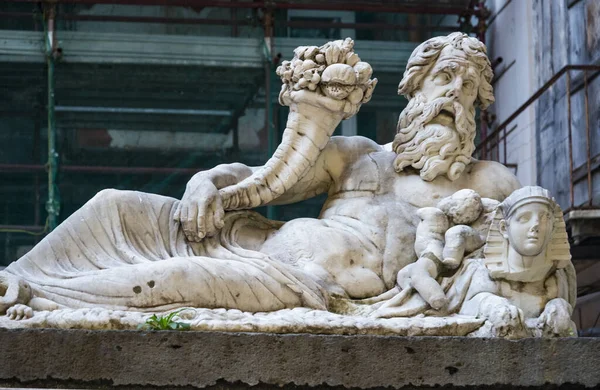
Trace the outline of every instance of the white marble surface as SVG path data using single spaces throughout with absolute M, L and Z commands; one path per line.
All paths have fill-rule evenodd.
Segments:
M 431 336 L 454 335 L 464 336 L 479 328 L 484 321 L 473 317 L 456 315 L 448 317 L 429 317 L 378 319 L 365 316 L 336 314 L 331 312 L 302 308 L 287 309 L 274 312 L 250 313 L 237 310 L 192 308 L 183 311 L 177 321 L 189 324 L 191 330 L 202 331 L 263 332 L 278 333 L 310 333 L 351 335 L 356 334 L 366 334 L 412 336 Z M 89 329 L 137 329 L 138 325 L 151 315 L 137 312 L 116 311 L 101 309 L 64 309 L 50 312 L 38 312 L 33 318 L 22 321 L 12 321 L 5 317 L 0 317 L 0 327 L 13 328 L 21 327 L 36 328 Z
M 0 273 L 0 310 L 25 326 L 109 328 L 141 323 L 151 313 L 165 313 L 178 308 L 197 307 L 188 321 L 193 328 L 270 331 L 305 331 L 337 333 L 383 332 L 417 335 L 465 335 L 479 328 L 478 335 L 515 338 L 527 335 L 565 335 L 565 321 L 553 322 L 554 313 L 565 313 L 570 309 L 555 298 L 569 302 L 573 287 L 568 258 L 556 259 L 557 277 L 528 291 L 527 308 L 520 309 L 514 287 L 495 280 L 480 250 L 488 230 L 501 231 L 496 206 L 520 186 L 513 174 L 499 163 L 473 160 L 476 104 L 485 107 L 493 102 L 490 65 L 484 44 L 464 34 L 456 33 L 427 40 L 413 52 L 398 91 L 411 101 L 400 117 L 397 134 L 391 149 L 362 137 L 330 137 L 341 120 L 351 117 L 370 99 L 377 80 L 372 78 L 373 70 L 354 53 L 352 39 L 296 48 L 294 59 L 283 62 L 277 72 L 283 79 L 279 102 L 291 108 L 281 145 L 263 167 L 249 167 L 239 163 L 221 165 L 193 176 L 181 200 L 133 191 L 102 190 L 27 254 Z M 295 203 L 323 193 L 329 194 L 318 219 L 301 218 L 284 223 L 266 219 L 250 209 L 263 205 Z M 537 329 L 551 328 L 534 334 L 524 319 L 538 317 Z M 15 321 L 4 317 L 0 326 L 14 326 Z M 554 220 L 563 238 L 564 224 Z M 502 259 L 515 257 L 507 252 Z

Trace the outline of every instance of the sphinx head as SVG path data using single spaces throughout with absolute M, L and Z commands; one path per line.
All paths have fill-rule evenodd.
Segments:
M 554 217 L 556 204 L 553 199 L 549 196 L 548 191 L 537 187 L 529 187 L 536 189 L 537 194 L 531 194 L 532 191 L 523 190 L 528 194 L 519 193 L 517 190 L 501 204 L 503 211 L 504 219 L 501 220 L 499 225 L 500 231 L 513 249 L 522 256 L 538 256 L 547 248 L 553 233 L 554 225 Z
M 461 33 L 453 33 L 447 36 L 432 38 L 417 47 L 410 57 L 398 92 L 409 99 L 408 106 L 401 113 L 393 146 L 394 151 L 398 154 L 394 163 L 396 171 L 400 172 L 407 167 L 418 169 L 422 178 L 429 182 L 442 174 L 451 180 L 456 180 L 470 162 L 473 151 L 476 127 L 475 122 L 475 108 L 477 104 L 484 109 L 494 101 L 493 89 L 490 83 L 493 76 L 485 45 L 478 40 Z
M 547 190 L 537 186 L 528 186 L 516 190 L 499 205 L 487 238 L 484 254 L 486 259 L 486 264 L 494 276 L 503 276 L 531 271 L 540 270 L 537 275 L 528 272 L 526 281 L 536 277 L 543 277 L 546 269 L 553 266 L 563 269 L 570 261 L 569 244 L 561 209 Z

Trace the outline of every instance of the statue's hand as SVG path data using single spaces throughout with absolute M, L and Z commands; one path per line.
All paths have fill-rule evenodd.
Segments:
M 11 307 L 19 303 L 28 303 L 32 296 L 31 288 L 28 283 L 14 275 L 0 271 L 0 314 L 2 314 Z
M 397 279 L 398 286 L 405 290 L 413 287 L 419 294 L 433 309 L 438 310 L 445 308 L 448 304 L 448 300 L 442 288 L 439 284 L 436 279 L 438 272 L 437 266 L 433 260 L 425 257 L 421 257 L 414 263 L 408 265 L 398 272 Z
M 186 190 L 178 207 L 174 214 L 173 218 L 180 223 L 186 237 L 190 241 L 200 242 L 204 237 L 215 235 L 224 225 L 224 211 L 220 194 L 215 185 L 209 180 L 189 180 Z
M 537 327 L 542 330 L 543 335 L 564 337 L 569 336 L 573 336 L 575 334 L 576 327 L 574 323 L 571 319 L 571 315 L 572 309 L 570 304 L 565 300 L 561 298 L 556 298 L 549 301 L 546 305 L 542 313 L 537 320 Z
M 481 303 L 479 309 L 478 317 L 486 318 L 492 324 L 492 332 L 494 336 L 500 337 L 515 338 L 524 335 L 524 316 L 522 310 L 512 304 L 505 298 L 490 294 Z

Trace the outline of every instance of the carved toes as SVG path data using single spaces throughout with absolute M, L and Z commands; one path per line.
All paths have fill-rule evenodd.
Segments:
M 28 319 L 33 317 L 33 310 L 29 306 L 22 304 L 16 304 L 8 309 L 6 314 L 10 319 L 15 320 L 21 320 Z

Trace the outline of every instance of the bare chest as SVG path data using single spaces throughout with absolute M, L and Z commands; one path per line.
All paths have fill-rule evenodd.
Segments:
M 555 277 L 551 277 L 544 281 L 528 283 L 518 282 L 500 281 L 499 290 L 500 295 L 505 297 L 514 305 L 522 309 L 526 318 L 531 318 L 539 316 L 549 299 L 557 298 L 557 285 Z
M 480 188 L 473 188 L 469 174 L 465 173 L 461 178 L 453 182 L 443 177 L 439 177 L 430 182 L 422 180 L 416 170 L 409 170 L 399 173 L 394 170 L 393 163 L 396 154 L 389 152 L 378 152 L 362 155 L 347 167 L 337 179 L 329 194 L 333 198 L 343 198 L 368 197 L 381 199 L 381 202 L 394 202 L 416 208 L 435 206 L 439 200 L 461 189 L 471 188 L 477 191 Z

